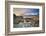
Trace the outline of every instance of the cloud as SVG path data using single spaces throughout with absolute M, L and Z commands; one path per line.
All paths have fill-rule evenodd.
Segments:
M 38 15 L 38 13 L 26 13 L 23 15 Z
M 20 16 L 25 15 L 38 15 L 39 13 L 39 9 L 33 8 L 35 9 L 29 8 L 15 8 L 14 11 L 15 14 L 19 16 L 22 15 Z

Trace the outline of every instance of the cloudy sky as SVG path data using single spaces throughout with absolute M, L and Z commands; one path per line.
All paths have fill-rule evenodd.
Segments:
M 13 10 L 17 17 L 18 16 L 29 15 L 38 15 L 39 13 L 39 9 L 31 8 L 14 8 L 14 10 Z

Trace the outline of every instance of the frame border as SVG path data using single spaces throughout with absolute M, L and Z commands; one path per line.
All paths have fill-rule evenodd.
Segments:
M 12 35 L 16 35 L 29 34 L 33 34 L 44 33 L 45 31 L 45 3 L 38 3 L 30 2 L 26 2 L 14 1 L 5 1 L 5 35 L 7 36 Z M 10 10 L 9 6 L 10 4 L 15 5 L 13 4 L 17 4 L 20 5 L 18 4 L 30 5 L 34 5 L 38 6 L 42 5 L 43 9 L 42 10 L 42 15 L 43 13 L 42 17 L 43 15 L 42 20 L 43 20 L 42 23 L 43 21 L 42 26 L 42 30 L 36 31 L 27 31 L 15 32 L 10 32 L 10 24 L 9 26 L 10 22 L 10 18 L 9 20 L 10 14 L 9 8 Z

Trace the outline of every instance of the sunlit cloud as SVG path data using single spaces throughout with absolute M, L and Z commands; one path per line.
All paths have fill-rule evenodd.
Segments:
M 14 12 L 16 15 L 17 16 L 29 15 L 38 15 L 39 13 L 39 9 L 35 9 L 27 8 L 16 8 L 15 7 Z

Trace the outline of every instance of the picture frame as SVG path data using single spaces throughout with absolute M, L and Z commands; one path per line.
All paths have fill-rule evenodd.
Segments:
M 5 1 L 5 26 L 6 28 L 5 28 L 5 32 L 6 34 L 5 35 L 8 36 L 8 35 L 21 35 L 21 34 L 37 34 L 37 33 L 44 33 L 45 32 L 45 3 L 34 3 L 35 2 Z M 13 24 L 13 20 L 15 20 L 15 19 L 13 19 L 13 14 L 15 10 L 15 13 L 17 13 L 16 15 L 19 16 L 20 15 L 19 13 L 21 13 L 23 9 L 23 11 L 27 10 L 28 9 L 28 13 L 30 11 L 30 8 L 33 13 L 32 15 L 36 15 L 36 14 L 34 14 L 35 11 L 36 13 L 39 12 L 38 15 L 39 18 L 38 19 L 40 20 L 39 22 L 41 23 L 39 23 L 40 25 L 39 26 L 32 26 L 32 27 L 29 27 L 29 28 L 26 26 L 26 29 L 24 25 L 24 29 L 23 26 L 22 27 L 19 26 L 18 28 L 18 25 L 15 26 L 15 28 Z M 21 11 L 21 12 L 17 13 L 18 11 Z M 25 14 L 24 15 L 27 14 L 24 12 Z M 18 17 L 18 19 L 21 19 Z M 34 11 L 32 11 L 33 9 Z M 17 15 L 17 14 L 19 14 L 19 15 Z M 39 10 L 41 10 L 39 11 Z M 20 22 L 20 23 L 22 23 Z M 32 8 L 32 9 L 31 8 Z M 37 10 L 38 10 L 38 11 Z M 27 12 L 27 11 L 26 11 Z M 22 16 L 22 15 L 21 15 Z M 40 16 L 40 17 L 39 16 Z M 26 19 L 27 20 L 27 19 Z M 36 20 L 36 19 L 35 19 Z M 17 20 L 16 20 L 17 21 Z M 16 27 L 17 26 L 17 27 Z M 33 27 L 33 28 L 32 28 Z

